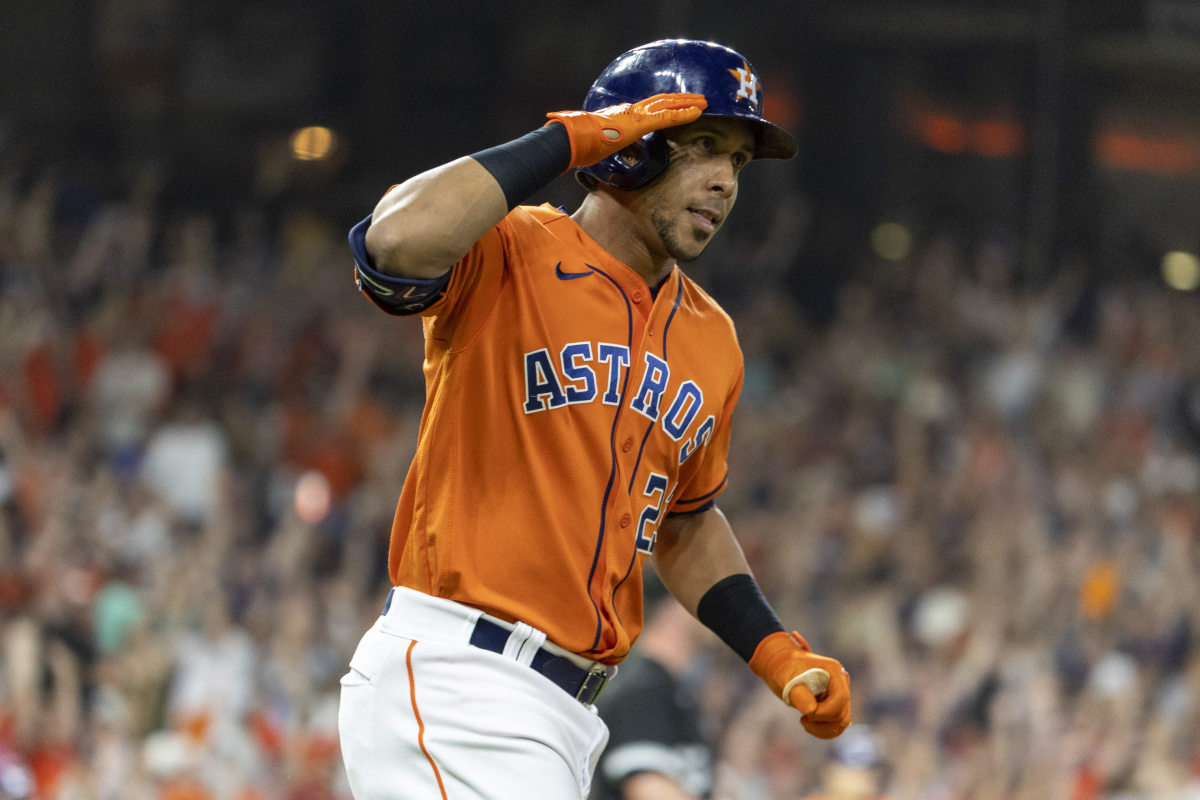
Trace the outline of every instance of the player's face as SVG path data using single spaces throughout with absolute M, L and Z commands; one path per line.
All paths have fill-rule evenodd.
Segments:
M 644 189 L 639 201 L 666 255 L 680 262 L 691 261 L 699 256 L 725 221 L 737 197 L 739 172 L 753 157 L 755 143 L 752 128 L 745 121 L 723 118 L 702 118 L 696 122 L 666 131 L 671 155 L 669 165 L 663 176 Z

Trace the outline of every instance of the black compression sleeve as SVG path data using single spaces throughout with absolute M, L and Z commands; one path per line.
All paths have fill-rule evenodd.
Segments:
M 537 129 L 517 139 L 477 153 L 471 156 L 491 173 L 503 190 L 509 211 L 569 168 L 571 153 L 570 141 L 565 126 L 558 124 L 550 124 Z
M 761 640 L 770 634 L 785 631 L 782 624 L 766 599 L 754 578 L 750 574 L 741 573 L 729 576 L 717 582 L 706 592 L 698 603 L 697 618 L 718 636 L 748 663 Z

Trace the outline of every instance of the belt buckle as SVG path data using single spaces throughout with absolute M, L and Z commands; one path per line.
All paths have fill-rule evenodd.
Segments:
M 609 668 L 602 664 L 596 664 L 589 669 L 579 689 L 574 696 L 576 700 L 586 705 L 593 705 L 607 684 L 611 676 Z

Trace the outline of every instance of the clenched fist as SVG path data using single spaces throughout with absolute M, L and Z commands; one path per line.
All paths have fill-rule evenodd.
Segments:
M 849 726 L 851 719 L 849 677 L 840 663 L 834 659 L 814 654 L 805 640 L 797 633 L 778 632 L 768 636 L 759 643 L 749 663 L 750 668 L 786 703 L 796 708 L 802 715 L 801 724 L 811 735 L 824 739 L 836 738 Z M 823 692 L 814 693 L 803 674 L 813 669 L 823 670 L 829 677 L 828 684 Z

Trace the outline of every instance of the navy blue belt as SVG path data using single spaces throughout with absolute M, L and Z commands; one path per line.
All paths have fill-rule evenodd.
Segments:
M 588 705 L 594 704 L 610 679 L 616 673 L 616 668 L 597 663 L 590 668 L 581 667 L 569 659 L 543 647 L 538 649 L 529 665 L 534 670 L 547 678 L 581 703 Z M 512 631 L 481 616 L 476 622 L 469 640 L 470 645 L 502 655 Z M 387 595 L 383 611 L 385 616 L 390 608 L 395 589 L 391 589 Z
M 594 704 L 614 672 L 613 668 L 598 664 L 587 670 L 567 658 L 556 654 L 544 648 L 539 648 L 529 666 L 550 680 L 580 702 L 587 705 Z M 471 645 L 502 655 L 511 632 L 502 626 L 481 617 L 476 623 L 469 641 Z

